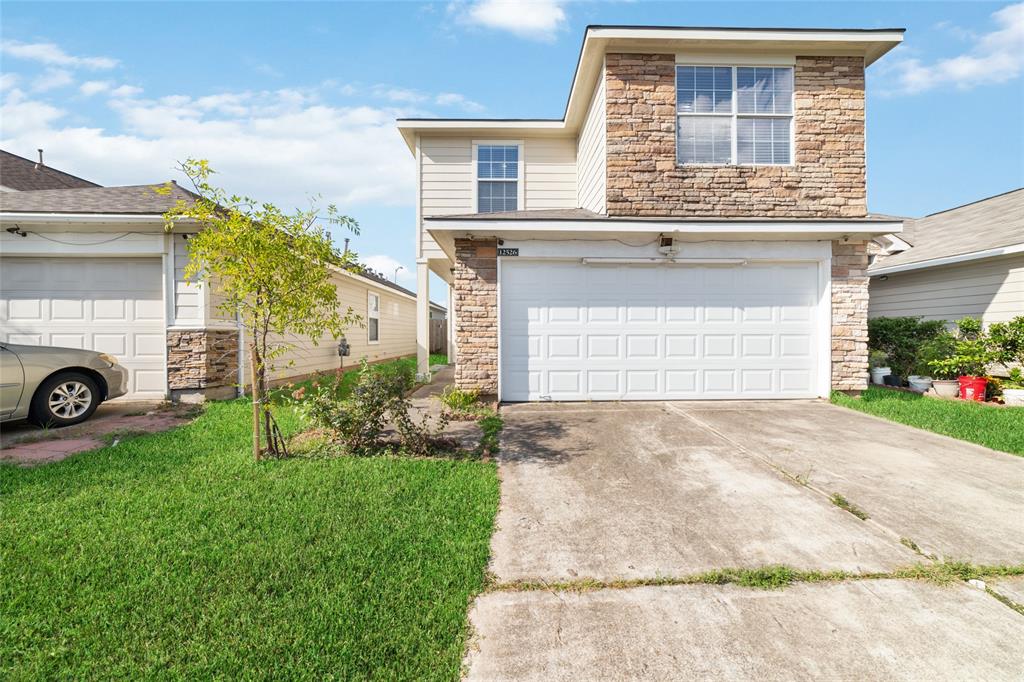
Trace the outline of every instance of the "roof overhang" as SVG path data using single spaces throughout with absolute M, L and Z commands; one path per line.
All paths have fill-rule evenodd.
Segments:
M 929 259 L 915 262 L 894 265 L 886 267 L 882 260 L 883 266 L 869 269 L 868 274 L 872 277 L 899 273 L 934 267 L 956 264 L 990 258 L 1024 253 L 1024 243 L 1011 245 L 956 255 Z
M 580 239 L 584 234 L 589 239 L 613 239 L 639 235 L 670 235 L 681 240 L 832 240 L 841 239 L 864 240 L 885 234 L 899 234 L 902 230 L 902 221 L 885 221 L 860 219 L 810 220 L 765 220 L 633 219 L 613 218 L 587 219 L 489 220 L 484 218 L 458 219 L 437 217 L 424 219 L 424 227 L 446 253 L 454 254 L 454 240 L 458 238 L 484 238 L 564 240 Z
M 509 136 L 574 134 L 582 123 L 607 52 L 720 54 L 734 57 L 749 54 L 763 58 L 767 55 L 861 56 L 868 66 L 902 42 L 905 28 L 862 29 L 740 28 L 714 27 L 614 26 L 592 25 L 586 29 L 565 110 L 562 119 L 398 119 L 398 128 L 410 150 L 415 153 L 415 139 L 418 134 L 476 134 L 488 131 Z

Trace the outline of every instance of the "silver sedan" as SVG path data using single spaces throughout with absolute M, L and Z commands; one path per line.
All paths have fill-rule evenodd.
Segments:
M 67 426 L 81 422 L 89 418 L 101 402 L 123 395 L 127 392 L 128 372 L 109 354 L 77 349 L 0 343 L 0 422 L 28 419 L 38 424 L 48 426 Z

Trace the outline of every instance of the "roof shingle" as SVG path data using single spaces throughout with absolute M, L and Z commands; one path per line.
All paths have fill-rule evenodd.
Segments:
M 0 149 L 0 185 L 14 190 L 26 191 L 77 188 L 99 187 L 99 185 L 59 170 L 43 165 L 39 165 L 35 162 L 6 151 Z
M 155 190 L 162 183 L 116 187 L 96 187 L 0 193 L 0 211 L 23 213 L 114 214 L 161 214 L 174 207 L 179 199 L 190 201 L 196 196 L 172 181 L 170 194 L 158 194 Z

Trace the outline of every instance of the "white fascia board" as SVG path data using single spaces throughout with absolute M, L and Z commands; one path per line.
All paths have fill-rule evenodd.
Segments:
M 588 37 L 623 40 L 678 40 L 735 42 L 758 41 L 783 42 L 884 42 L 903 42 L 903 31 L 889 29 L 848 31 L 793 29 L 782 28 L 774 29 L 697 28 L 677 27 L 653 28 L 609 27 L 593 27 L 588 30 Z
M 902 231 L 902 221 L 869 222 L 859 221 L 688 221 L 616 220 L 612 221 L 600 220 L 449 220 L 436 218 L 424 221 L 425 229 L 431 232 L 457 233 L 501 234 L 514 235 L 518 233 L 594 233 L 609 232 L 634 233 L 723 234 L 755 235 L 762 234 L 823 235 L 837 236 L 897 234 Z
M 952 256 L 937 258 L 887 267 L 881 267 L 867 271 L 869 276 L 873 277 L 916 270 L 921 269 L 955 264 L 994 257 L 1024 253 L 1024 243 L 1012 245 Z
M 91 214 L 43 213 L 1 212 L 0 217 L 0 222 L 17 222 L 27 224 L 37 224 L 41 223 L 56 224 L 98 224 L 153 223 L 164 223 L 165 219 L 162 214 Z
M 427 120 L 398 120 L 396 125 L 410 151 L 415 155 L 416 143 L 416 135 L 424 133 L 444 133 L 474 135 L 488 132 L 526 137 L 537 133 L 560 133 L 565 131 L 566 127 L 564 119 L 555 120 L 541 119 L 534 120 L 468 119 Z

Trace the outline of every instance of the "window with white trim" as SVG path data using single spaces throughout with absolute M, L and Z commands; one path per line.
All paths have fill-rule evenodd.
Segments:
M 677 141 L 677 163 L 685 164 L 789 165 L 792 161 L 793 95 L 793 67 L 696 66 L 680 65 L 676 67 Z
M 476 171 L 477 193 L 477 211 L 481 213 L 512 211 L 519 210 L 518 202 L 520 171 L 520 149 L 518 144 L 479 144 L 477 148 Z
M 367 320 L 368 342 L 373 343 L 379 342 L 380 332 L 380 299 L 378 295 L 373 293 L 368 293 L 368 309 Z

